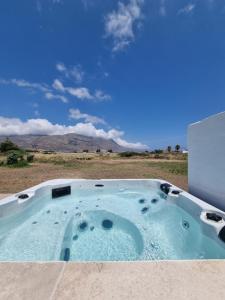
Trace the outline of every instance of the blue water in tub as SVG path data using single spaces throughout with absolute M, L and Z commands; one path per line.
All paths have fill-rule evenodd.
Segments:
M 71 195 L 55 199 L 49 197 L 40 197 L 26 208 L 22 213 L 18 213 L 8 218 L 0 220 L 0 261 L 50 261 L 54 260 L 89 261 L 115 261 L 185 259 L 210 259 L 225 258 L 225 250 L 220 244 L 206 236 L 202 231 L 201 222 L 177 206 L 168 202 L 164 194 L 156 190 L 145 188 L 103 188 L 76 189 Z

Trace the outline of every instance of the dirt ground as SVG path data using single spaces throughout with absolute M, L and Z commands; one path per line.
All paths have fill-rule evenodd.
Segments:
M 82 178 L 91 179 L 136 178 L 141 178 L 148 179 L 155 178 L 167 180 L 185 190 L 187 190 L 187 175 L 174 174 L 165 169 L 158 168 L 157 165 L 153 165 L 147 160 L 143 159 L 139 160 L 119 159 L 115 160 L 111 159 L 109 160 L 100 160 L 80 161 L 71 165 L 35 162 L 31 166 L 24 168 L 16 168 L 0 167 L 0 193 L 14 193 L 18 192 L 47 180 L 59 178 Z M 159 164 L 163 162 L 160 161 Z

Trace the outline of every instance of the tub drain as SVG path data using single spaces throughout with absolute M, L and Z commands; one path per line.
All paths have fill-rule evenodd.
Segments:
M 113 222 L 110 220 L 106 220 L 108 219 L 104 220 L 103 219 L 102 226 L 103 228 L 107 230 L 111 229 L 113 226 Z
M 146 200 L 142 198 L 143 199 L 139 199 L 139 203 L 142 204 L 146 202 Z
M 141 213 L 144 214 L 148 212 L 149 211 L 149 207 L 144 207 L 143 209 L 142 207 Z
M 78 235 L 74 235 L 73 238 L 74 241 L 78 239 Z
M 85 231 L 87 229 L 88 225 L 88 223 L 87 222 L 83 222 L 81 223 L 80 223 L 78 227 L 79 231 Z
M 151 204 L 152 203 L 154 204 L 158 202 L 158 199 L 155 198 L 151 200 Z
M 184 220 L 183 219 L 182 224 L 183 228 L 185 229 L 189 229 L 190 225 L 188 221 Z

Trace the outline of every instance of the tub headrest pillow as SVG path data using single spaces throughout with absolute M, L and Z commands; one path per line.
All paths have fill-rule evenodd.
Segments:
M 167 183 L 164 183 L 160 185 L 160 189 L 166 194 L 168 195 L 169 191 L 170 191 L 170 187 L 171 187 L 173 186 Z
M 225 242 L 225 226 L 220 230 L 219 234 L 219 238 L 224 242 Z

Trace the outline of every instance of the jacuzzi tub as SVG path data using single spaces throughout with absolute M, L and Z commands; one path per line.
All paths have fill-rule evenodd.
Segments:
M 162 180 L 67 180 L 59 179 L 45 182 L 27 190 L 4 199 L 0 201 L 0 261 L 55 261 L 59 260 L 86 261 L 113 261 L 189 259 L 220 259 L 225 258 L 225 213 L 197 198 Z

